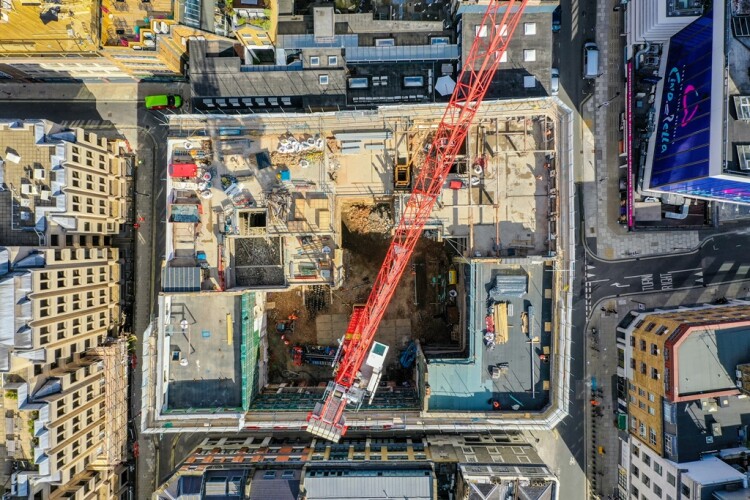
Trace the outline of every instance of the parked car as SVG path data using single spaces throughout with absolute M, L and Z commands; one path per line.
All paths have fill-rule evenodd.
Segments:
M 181 107 L 183 102 L 181 96 L 177 95 L 154 95 L 145 97 L 145 104 L 146 108 L 152 110 L 167 109 L 176 109 Z
M 559 91 L 559 70 L 556 68 L 552 68 L 551 71 L 550 90 L 550 94 L 554 96 L 554 95 L 558 95 Z
M 559 6 L 553 11 L 552 18 L 552 32 L 555 33 L 559 32 L 561 28 L 561 7 Z

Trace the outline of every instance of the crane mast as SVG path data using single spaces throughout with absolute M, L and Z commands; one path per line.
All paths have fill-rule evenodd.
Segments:
M 334 379 L 328 386 L 324 398 L 308 416 L 307 432 L 337 443 L 347 428 L 344 412 L 347 405 L 360 407 L 367 396 L 372 400 L 379 383 L 387 346 L 373 341 L 376 331 L 424 228 L 482 101 L 491 83 L 501 59 L 519 22 L 528 0 L 490 1 L 468 56 L 465 60 L 455 88 L 415 182 L 374 285 L 364 306 L 355 306 L 350 321 L 339 348 Z

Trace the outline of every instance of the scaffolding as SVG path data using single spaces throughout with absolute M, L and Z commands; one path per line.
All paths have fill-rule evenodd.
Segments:
M 93 349 L 88 353 L 100 359 L 99 363 L 103 370 L 102 384 L 104 385 L 105 403 L 105 433 L 101 443 L 102 451 L 93 464 L 94 468 L 113 468 L 125 461 L 127 449 L 127 439 L 128 405 L 127 401 L 128 387 L 128 363 L 127 342 L 122 338 Z

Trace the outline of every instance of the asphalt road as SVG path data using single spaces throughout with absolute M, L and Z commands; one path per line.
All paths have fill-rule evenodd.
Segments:
M 547 432 L 534 432 L 540 454 L 560 479 L 560 498 L 585 498 L 586 492 L 586 452 L 588 445 L 585 440 L 586 420 L 584 413 L 584 402 L 588 400 L 587 393 L 588 389 L 585 385 L 584 344 L 583 338 L 586 322 L 584 297 L 574 293 L 573 301 L 571 358 L 570 369 L 571 384 L 569 414 L 555 430 Z M 594 38 L 596 0 L 561 0 L 562 23 L 560 32 L 553 36 L 553 65 L 560 70 L 561 88 L 558 97 L 573 110 L 576 122 L 581 119 L 579 112 L 581 102 L 594 90 L 591 81 L 582 79 L 582 47 L 585 42 Z M 576 240 L 576 266 L 574 288 L 583 290 L 584 249 L 580 240 Z M 581 125 L 574 125 L 574 165 L 582 165 L 581 136 Z M 576 230 L 576 239 L 581 234 Z
M 750 280 L 750 235 L 746 232 L 734 232 L 727 234 L 713 236 L 705 240 L 698 249 L 688 252 L 682 252 L 678 249 L 671 255 L 628 259 L 619 261 L 607 261 L 601 260 L 587 253 L 585 265 L 586 290 L 590 291 L 591 303 L 596 303 L 602 299 L 615 296 L 638 295 L 644 293 L 703 287 L 736 281 Z

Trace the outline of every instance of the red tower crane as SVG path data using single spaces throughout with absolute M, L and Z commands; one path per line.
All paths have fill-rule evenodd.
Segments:
M 344 413 L 347 405 L 360 407 L 368 394 L 371 401 L 378 386 L 382 367 L 388 347 L 373 341 L 376 331 L 446 180 L 447 175 L 469 131 L 471 125 L 521 17 L 528 0 L 490 0 L 470 51 L 464 63 L 450 101 L 438 127 L 424 163 L 421 167 L 381 268 L 365 305 L 355 307 L 345 334 L 340 345 L 334 379 L 327 387 L 323 402 L 319 402 L 308 416 L 308 432 L 337 443 L 347 428 Z

